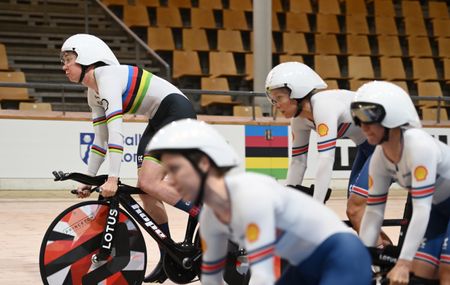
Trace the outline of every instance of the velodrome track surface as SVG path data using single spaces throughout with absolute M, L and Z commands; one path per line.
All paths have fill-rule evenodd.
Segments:
M 1 248 L 0 259 L 0 285 L 21 284 L 42 284 L 38 266 L 40 244 L 47 227 L 58 214 L 70 206 L 80 201 L 65 190 L 55 191 L 10 191 L 0 190 L 0 244 Z M 184 213 L 170 206 L 165 206 L 169 214 L 171 233 L 176 241 L 181 241 L 187 217 Z M 393 190 L 389 198 L 387 207 L 386 218 L 398 218 L 402 217 L 406 191 L 398 190 Z M 344 220 L 346 201 L 344 191 L 335 191 L 327 205 L 333 209 Z M 148 264 L 147 272 L 151 271 L 159 256 L 156 243 L 147 237 Z M 385 228 L 388 234 L 396 243 L 398 234 L 398 228 Z M 163 284 L 175 284 L 168 281 Z

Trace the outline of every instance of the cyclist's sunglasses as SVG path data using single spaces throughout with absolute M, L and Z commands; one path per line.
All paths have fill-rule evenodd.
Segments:
M 351 105 L 351 114 L 356 125 L 360 126 L 362 123 L 367 124 L 380 123 L 384 118 L 386 114 L 383 106 L 375 103 L 359 102 L 352 102 Z

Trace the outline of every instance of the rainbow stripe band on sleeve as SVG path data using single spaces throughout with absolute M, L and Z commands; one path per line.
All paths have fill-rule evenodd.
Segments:
M 262 247 L 258 249 L 252 251 L 248 253 L 248 258 L 249 260 L 252 265 L 265 260 L 274 256 L 275 248 L 275 242 L 270 244 Z
M 104 149 L 94 144 L 91 147 L 91 152 L 103 157 L 105 156 L 107 151 Z
M 306 145 L 298 147 L 293 147 L 292 150 L 292 157 L 294 157 L 302 155 L 307 153 L 308 152 L 309 144 L 306 144 Z
M 424 186 L 422 187 L 412 188 L 411 193 L 411 197 L 415 199 L 425 198 L 430 196 L 433 195 L 435 188 L 435 184 L 431 184 L 431 185 Z
M 161 161 L 154 157 L 148 154 L 145 154 L 144 156 L 144 160 L 147 160 L 152 161 L 158 164 L 161 164 Z
M 108 150 L 111 152 L 119 153 L 122 154 L 123 152 L 123 146 L 119 145 L 112 144 L 108 144 Z
M 336 138 L 335 138 L 321 142 L 318 142 L 317 145 L 318 152 L 322 152 L 334 149 L 336 148 Z
M 132 114 L 136 113 L 142 102 L 147 92 L 153 74 L 150 73 L 140 68 L 132 66 L 129 66 L 128 81 L 127 86 L 125 91 L 122 95 L 122 107 L 125 113 L 130 113 Z
M 386 194 L 376 195 L 369 194 L 367 201 L 367 205 L 372 206 L 386 203 L 387 199 L 387 192 Z
M 94 118 L 93 121 L 93 125 L 96 126 L 103 124 L 107 123 L 106 122 L 106 117 L 104 116 L 100 116 L 102 117 Z
M 220 259 L 215 261 L 209 262 L 203 261 L 201 267 L 202 274 L 209 275 L 213 275 L 219 273 L 224 267 L 226 262 L 226 258 L 224 257 Z
M 108 124 L 115 120 L 123 117 L 123 115 L 122 110 L 118 110 L 113 112 L 108 115 L 107 115 L 106 119 Z

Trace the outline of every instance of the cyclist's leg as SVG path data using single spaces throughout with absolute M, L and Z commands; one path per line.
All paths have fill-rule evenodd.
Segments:
M 426 232 L 413 261 L 412 271 L 416 276 L 428 279 L 438 279 L 439 267 L 439 260 L 446 235 L 447 234 L 448 218 L 441 213 L 436 205 L 432 205 L 428 224 Z
M 330 237 L 325 241 L 314 251 L 310 257 L 303 261 L 299 265 L 289 267 L 283 275 L 277 282 L 276 285 L 304 284 L 308 285 L 312 284 L 329 285 L 335 284 L 358 285 L 366 285 L 370 284 L 372 275 L 370 267 L 371 263 L 369 254 L 357 236 L 349 233 L 339 233 Z

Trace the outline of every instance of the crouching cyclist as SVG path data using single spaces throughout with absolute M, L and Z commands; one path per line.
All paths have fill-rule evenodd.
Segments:
M 436 284 L 424 279 L 440 279 L 441 284 L 450 284 L 450 249 L 448 245 L 450 213 L 450 147 L 437 140 L 420 128 L 420 121 L 409 95 L 399 87 L 391 83 L 374 81 L 363 85 L 357 92 L 356 101 L 352 103 L 351 110 L 355 121 L 360 125 L 369 142 L 373 145 L 377 145 L 370 162 L 369 171 L 369 194 L 360 232 L 361 239 L 368 246 L 375 246 L 377 238 L 382 222 L 390 183 L 392 179 L 412 193 L 413 214 L 404 241 L 398 261 L 395 266 L 389 273 L 390 284 L 408 284 L 409 277 L 411 271 L 419 279 L 409 284 Z
M 163 166 L 167 169 L 174 187 L 183 199 L 193 201 L 197 204 L 203 203 L 200 219 L 203 255 L 202 260 L 202 284 L 224 284 L 222 275 L 226 257 L 228 240 L 232 240 L 247 250 L 251 268 L 250 284 L 328 284 L 365 285 L 371 282 L 370 258 L 367 250 L 351 229 L 341 222 L 337 215 L 321 203 L 302 193 L 279 184 L 271 177 L 254 173 L 240 173 L 230 174 L 229 170 L 238 165 L 239 161 L 236 153 L 221 135 L 211 126 L 203 122 L 185 119 L 170 124 L 160 130 L 151 141 L 148 148 L 150 154 L 159 156 Z M 277 282 L 274 272 L 274 255 L 287 259 L 291 265 Z

